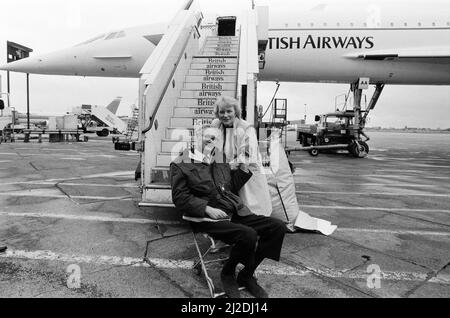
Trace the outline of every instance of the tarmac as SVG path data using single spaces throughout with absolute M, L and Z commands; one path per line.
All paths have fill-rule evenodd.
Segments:
M 8 245 L 7 252 L 0 254 L 0 297 L 74 298 L 111 297 L 154 298 L 209 298 L 206 281 L 191 268 L 197 257 L 192 237 L 187 225 L 180 223 L 178 214 L 168 215 L 162 210 L 139 207 L 140 191 L 134 179 L 134 170 L 138 161 L 138 153 L 114 151 L 111 138 L 90 138 L 88 142 L 72 143 L 20 142 L 0 144 L 0 246 Z M 331 236 L 303 232 L 286 235 L 281 262 L 264 261 L 257 274 L 258 280 L 272 298 L 322 298 L 433 297 L 450 298 L 450 135 L 429 135 L 372 133 L 370 155 L 364 159 L 355 159 L 346 154 L 322 154 L 313 158 L 306 152 L 292 153 L 290 159 L 296 166 L 295 178 L 298 200 L 303 211 L 339 226 Z M 220 265 L 213 265 L 210 272 L 218 272 Z M 143 261 L 147 249 L 149 262 Z M 216 274 L 212 278 L 220 285 Z

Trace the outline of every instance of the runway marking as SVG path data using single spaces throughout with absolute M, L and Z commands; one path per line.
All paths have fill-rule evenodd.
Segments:
M 12 160 L 0 160 L 0 163 L 4 163 L 13 162 Z
M 407 187 L 419 187 L 417 188 L 423 187 L 438 188 L 442 188 L 442 186 L 436 185 L 413 184 L 403 183 L 343 183 L 321 182 L 315 182 L 304 181 L 300 182 L 296 182 L 296 186 L 301 186 L 301 184 L 316 185 L 330 185 L 351 186 L 393 186 L 398 187 L 396 186 Z
M 150 258 L 146 260 L 152 265 L 150 265 L 142 259 L 127 257 L 96 255 L 86 255 L 64 254 L 57 253 L 50 251 L 39 251 L 7 250 L 6 253 L 0 254 L 0 258 L 7 259 L 18 259 L 61 262 L 73 264 L 92 264 L 102 266 L 115 266 L 140 267 L 179 270 L 191 270 L 194 264 L 194 261 L 175 260 L 160 258 Z M 325 277 L 332 278 L 347 278 L 357 280 L 367 280 L 369 274 L 363 271 L 353 272 L 346 270 L 338 271 L 330 269 L 321 269 L 305 266 L 306 270 L 299 269 L 279 262 L 277 265 L 261 265 L 256 272 L 257 274 L 301 277 L 312 274 L 318 274 Z M 426 274 L 411 272 L 401 272 L 381 271 L 380 276 L 381 280 L 404 281 L 424 281 L 428 278 Z M 450 277 L 447 275 L 442 275 L 429 281 L 429 282 L 443 284 L 450 284 Z
M 118 218 L 102 216 L 77 215 L 63 214 L 57 214 L 33 212 L 28 213 L 14 212 L 0 212 L 0 216 L 39 218 L 48 218 L 63 219 L 84 221 L 93 222 L 110 222 L 121 223 L 144 224 L 154 224 L 177 225 L 185 224 L 180 221 L 156 221 L 147 219 L 127 218 Z M 355 232 L 360 233 L 383 234 L 407 234 L 425 236 L 450 236 L 450 232 L 425 231 L 403 230 L 375 229 L 342 228 L 337 228 L 337 232 Z
M 399 230 L 377 229 L 369 229 L 347 228 L 339 228 L 335 231 L 338 232 L 349 232 L 360 233 L 381 234 L 385 234 L 408 235 L 431 236 L 450 236 L 450 232 L 425 231 L 403 230 Z
M 22 182 L 18 182 L 0 183 L 0 186 L 11 185 L 19 185 L 23 184 L 32 185 L 51 185 L 56 186 L 54 185 L 59 184 L 61 186 L 76 186 L 97 187 L 101 187 L 122 188 L 138 188 L 137 184 L 130 183 L 122 184 L 98 184 L 70 183 L 53 182 L 39 181 L 24 181 Z
M 17 154 L 15 153 L 0 153 L 0 155 L 12 155 L 17 156 Z
M 428 209 L 418 209 L 396 208 L 390 208 L 368 207 L 363 207 L 341 206 L 329 206 L 309 205 L 301 205 L 302 208 L 319 209 L 327 209 L 346 210 L 373 211 L 373 210 L 377 211 L 398 212 L 407 212 L 430 213 L 445 213 L 450 214 L 450 210 Z
M 357 177 L 363 177 L 361 178 L 367 177 L 374 178 L 372 177 L 379 178 L 390 178 L 394 177 L 396 178 L 411 179 L 415 179 L 419 177 L 421 178 L 428 179 L 438 179 L 449 180 L 450 178 L 450 177 L 434 176 L 420 175 L 422 176 L 414 176 L 394 175 L 390 174 L 388 175 L 384 175 L 372 174 L 370 175 L 360 175 Z M 329 177 L 329 175 L 324 175 L 324 177 Z M 347 175 L 342 175 L 345 176 Z
M 361 193 L 355 192 L 335 192 L 329 191 L 331 192 L 321 191 L 296 191 L 297 194 L 327 194 L 348 195 L 369 195 L 374 196 L 374 195 L 395 196 L 414 196 L 435 197 L 450 197 L 450 194 L 436 194 L 416 193 L 412 193 L 408 194 L 404 193 L 365 193 L 359 192 Z
M 43 148 L 40 150 L 47 151 L 72 151 L 76 152 L 80 151 L 78 149 L 68 148 L 67 149 L 61 148 L 53 148 L 55 149 L 47 148 Z
M 122 188 L 138 188 L 138 186 L 137 184 L 133 184 L 131 183 L 114 185 L 108 184 L 92 184 L 74 183 L 61 183 L 58 185 L 63 186 L 78 186 L 97 187 L 103 187 Z
M 0 216 L 18 217 L 35 218 L 43 218 L 62 219 L 82 221 L 97 222 L 112 222 L 116 223 L 139 224 L 152 224 L 177 225 L 181 225 L 182 223 L 178 221 L 158 221 L 147 219 L 127 218 L 113 217 L 90 215 L 83 215 L 61 214 L 56 214 L 40 212 L 6 212 L 0 211 Z
M 60 158 L 61 160 L 65 160 L 80 161 L 86 161 L 86 159 L 82 158 Z
M 37 191 L 33 192 L 26 192 L 4 193 L 0 193 L 0 196 L 13 197 L 25 197 L 58 198 L 69 198 L 68 196 L 61 194 L 40 193 Z M 113 201 L 129 201 L 135 199 L 135 197 L 127 196 L 113 197 L 91 196 L 70 196 L 71 199 L 90 200 Z
M 117 177 L 132 176 L 134 179 L 135 171 L 117 171 L 115 172 L 104 173 L 89 175 L 84 176 L 69 178 L 61 178 L 42 180 L 48 182 L 56 181 L 56 182 L 60 181 L 81 180 L 87 179 L 102 178 L 110 178 Z

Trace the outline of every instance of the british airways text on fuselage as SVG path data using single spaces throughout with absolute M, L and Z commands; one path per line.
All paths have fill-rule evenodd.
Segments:
M 276 50 L 295 49 L 372 49 L 374 46 L 374 37 L 371 36 L 367 37 L 339 36 L 315 36 L 310 35 L 303 37 L 269 37 L 269 49 L 271 50 L 278 49 Z

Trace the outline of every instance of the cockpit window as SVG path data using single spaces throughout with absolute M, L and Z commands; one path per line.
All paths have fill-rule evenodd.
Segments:
M 82 43 L 78 44 L 78 46 L 83 45 L 89 44 L 102 39 L 105 37 L 105 34 L 103 34 L 101 35 L 96 37 Z
M 118 31 L 120 32 L 115 32 L 108 34 L 108 35 L 105 39 L 105 40 L 109 40 L 118 38 L 122 38 L 126 36 L 125 32 L 123 31 Z

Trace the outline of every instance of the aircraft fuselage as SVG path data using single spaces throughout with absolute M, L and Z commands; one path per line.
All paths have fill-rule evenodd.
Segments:
M 266 68 L 260 72 L 260 80 L 274 80 L 294 82 L 301 82 L 350 83 L 361 77 L 369 77 L 374 84 L 380 82 L 390 84 L 418 84 L 441 85 L 450 84 L 450 59 L 422 58 L 399 59 L 394 56 L 390 57 L 367 59 L 358 59 L 356 55 L 373 52 L 390 52 L 394 53 L 403 50 L 416 51 L 429 50 L 433 48 L 440 49 L 439 44 L 450 38 L 450 28 L 426 28 L 356 29 L 303 29 L 299 28 L 287 29 L 270 29 L 268 47 L 266 51 Z

